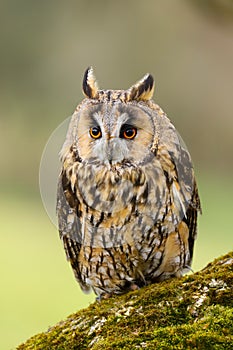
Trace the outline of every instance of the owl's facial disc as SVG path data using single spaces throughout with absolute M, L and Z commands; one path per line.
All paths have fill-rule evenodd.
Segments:
M 90 136 L 94 140 L 99 140 L 94 146 L 97 150 L 98 157 L 105 163 L 115 164 L 116 163 L 122 162 L 127 154 L 127 144 L 122 142 L 123 140 L 132 141 L 136 137 L 137 133 L 137 127 L 127 124 L 123 124 L 120 129 L 120 131 L 118 130 L 111 132 L 111 130 L 107 130 L 107 133 L 102 132 L 101 128 L 99 125 L 91 127 L 89 131 Z M 105 140 L 101 140 L 102 138 Z
M 91 109 L 88 114 L 81 113 L 78 126 L 78 133 L 79 153 L 82 159 L 85 159 L 86 161 L 95 163 L 99 162 L 106 165 L 114 165 L 118 163 L 142 160 L 149 149 L 152 141 L 153 129 L 153 125 L 148 115 L 138 108 L 130 105 L 121 106 L 117 105 L 106 106 L 101 104 L 98 104 Z

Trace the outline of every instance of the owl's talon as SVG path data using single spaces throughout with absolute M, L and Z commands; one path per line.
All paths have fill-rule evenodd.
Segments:
M 101 300 L 105 299 L 109 299 L 113 294 L 114 293 L 106 293 L 99 295 L 96 297 L 96 301 L 101 302 Z
M 131 284 L 130 289 L 132 291 L 138 290 L 141 288 L 136 284 Z

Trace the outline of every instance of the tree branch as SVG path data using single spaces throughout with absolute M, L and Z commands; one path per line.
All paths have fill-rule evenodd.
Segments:
M 148 286 L 136 291 L 91 304 L 88 308 L 79 311 L 51 328 L 46 332 L 37 335 L 17 347 L 18 350 L 25 350 L 34 349 L 38 350 L 85 349 L 144 349 L 233 349 L 233 251 L 209 264 L 200 272 L 177 279 L 173 279 Z

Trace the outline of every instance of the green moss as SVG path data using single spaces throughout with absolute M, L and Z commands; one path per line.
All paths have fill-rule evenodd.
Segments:
M 46 332 L 36 335 L 17 348 L 19 350 L 36 350 L 91 349 L 95 350 L 102 349 L 175 349 L 233 349 L 233 252 L 227 255 L 216 260 L 198 273 L 178 279 L 174 279 L 155 284 L 121 296 L 116 296 L 109 299 L 94 303 L 87 308 L 79 311 L 53 327 Z

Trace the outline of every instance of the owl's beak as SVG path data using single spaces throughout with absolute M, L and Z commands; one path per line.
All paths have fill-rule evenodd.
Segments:
M 121 162 L 124 158 L 123 153 L 122 155 L 121 149 L 118 138 L 117 137 L 113 135 L 109 135 L 108 139 L 107 140 L 107 150 L 106 148 L 107 158 L 111 166 L 112 165 Z
M 116 138 L 116 136 L 112 135 L 108 135 L 107 140 L 110 140 Z

